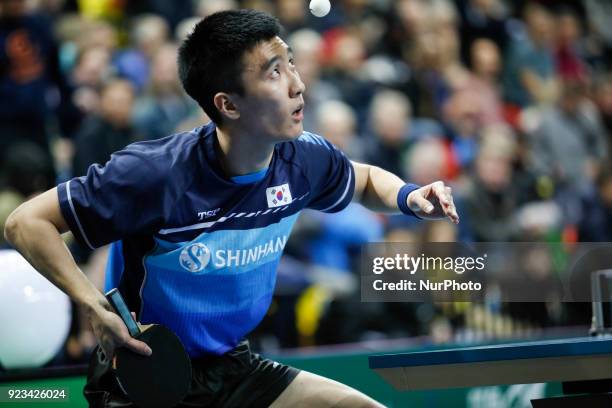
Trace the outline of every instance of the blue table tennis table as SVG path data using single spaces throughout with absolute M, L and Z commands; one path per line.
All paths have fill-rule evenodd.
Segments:
M 575 338 L 521 342 L 470 347 L 418 351 L 405 353 L 376 355 L 369 357 L 369 366 L 398 390 L 425 390 L 509 384 L 517 384 L 555 382 L 563 382 L 564 397 L 532 401 L 533 407 L 563 407 L 567 406 L 598 407 L 612 407 L 612 357 L 612 337 L 581 337 Z

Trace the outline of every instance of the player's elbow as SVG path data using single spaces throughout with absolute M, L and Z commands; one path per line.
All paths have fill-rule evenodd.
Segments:
M 22 239 L 20 238 L 27 236 L 26 230 L 30 227 L 31 221 L 35 218 L 28 209 L 28 202 L 22 204 L 9 215 L 4 226 L 4 238 L 12 247 L 18 248 Z
M 367 187 L 370 179 L 370 171 L 372 166 L 365 164 L 352 161 L 355 177 L 355 187 L 353 199 L 354 201 L 361 202 L 365 199 Z
M 32 211 L 30 201 L 22 204 L 9 215 L 5 223 L 4 230 L 4 238 L 12 247 L 19 249 L 23 237 L 30 236 L 37 236 L 38 231 L 34 228 L 38 226 L 38 217 L 36 213 Z
M 20 244 L 23 244 L 26 236 L 28 240 L 37 239 L 43 236 L 49 237 L 48 233 L 57 232 L 59 235 L 68 230 L 68 226 L 61 213 L 57 195 L 56 189 L 51 189 L 22 204 L 10 214 L 5 223 L 4 228 L 4 236 L 7 242 L 19 250 Z
M 17 240 L 21 229 L 23 224 L 22 217 L 18 208 L 11 213 L 6 220 L 4 227 L 4 239 L 10 244 L 14 247 Z

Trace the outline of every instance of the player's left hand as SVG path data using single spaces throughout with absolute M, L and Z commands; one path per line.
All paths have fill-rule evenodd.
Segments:
M 453 200 L 451 187 L 447 186 L 441 181 L 437 181 L 411 192 L 407 198 L 407 203 L 410 209 L 418 216 L 425 219 L 437 219 L 448 218 L 455 224 L 459 224 L 459 218 Z

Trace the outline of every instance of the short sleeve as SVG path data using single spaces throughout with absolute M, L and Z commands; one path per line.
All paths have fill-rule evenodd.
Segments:
M 160 161 L 149 157 L 141 150 L 128 148 L 112 155 L 110 160 L 103 166 L 96 164 L 90 166 L 85 176 L 74 178 L 57 186 L 58 195 L 61 211 L 75 237 L 84 244 L 93 249 L 128 236 L 155 231 L 163 222 L 164 207 L 171 206 L 165 196 L 164 182 L 165 178 L 164 171 L 160 167 Z
M 342 152 L 329 142 L 320 136 L 306 132 L 295 142 L 300 153 L 300 160 L 305 161 L 304 165 L 311 189 L 308 208 L 330 213 L 337 212 L 345 208 L 351 201 L 354 195 L 355 183 L 354 170 L 350 161 Z

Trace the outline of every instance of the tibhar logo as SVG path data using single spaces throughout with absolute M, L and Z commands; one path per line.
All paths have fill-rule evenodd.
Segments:
M 211 253 L 207 246 L 201 243 L 196 243 L 188 246 L 183 249 L 179 257 L 180 265 L 185 269 L 191 272 L 198 272 L 205 268 L 208 264 L 211 257 Z
M 269 208 L 284 206 L 289 204 L 293 201 L 292 198 L 288 183 L 286 183 L 281 185 L 272 187 L 266 189 L 266 195 L 268 207 Z

